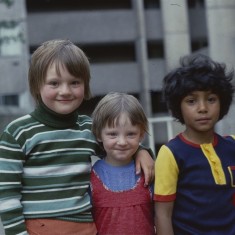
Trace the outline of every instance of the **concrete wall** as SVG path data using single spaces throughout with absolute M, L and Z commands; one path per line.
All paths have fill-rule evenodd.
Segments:
M 225 63 L 229 70 L 231 67 L 235 68 L 235 29 L 234 25 L 235 19 L 235 0 L 206 0 L 206 18 L 208 29 L 209 54 L 214 60 Z M 223 120 L 218 123 L 217 128 L 218 132 L 222 134 L 235 134 L 235 125 L 234 121 L 235 111 L 235 99 L 229 113 Z M 235 79 L 234 82 L 235 85 Z

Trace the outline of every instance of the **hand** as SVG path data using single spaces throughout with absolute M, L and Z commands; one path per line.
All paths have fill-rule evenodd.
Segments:
M 148 186 L 154 179 L 154 161 L 151 156 L 148 152 L 147 150 L 141 149 L 136 154 L 136 159 L 135 157 L 136 165 L 136 174 L 140 174 L 142 169 L 145 179 L 145 186 Z

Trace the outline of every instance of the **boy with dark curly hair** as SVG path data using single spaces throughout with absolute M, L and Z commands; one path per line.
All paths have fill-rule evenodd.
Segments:
M 234 88 L 232 84 L 233 71 L 227 72 L 225 64 L 219 63 L 212 60 L 209 57 L 201 55 L 188 56 L 181 59 L 181 66 L 166 75 L 164 79 L 163 94 L 173 117 L 185 126 L 185 130 L 160 148 L 155 164 L 155 192 L 154 196 L 156 215 L 155 222 L 158 235 L 183 235 L 181 234 L 194 235 L 202 234 L 211 235 L 235 235 L 235 143 L 234 136 L 229 136 L 223 137 L 215 132 L 215 125 L 220 120 L 228 113 L 234 92 Z

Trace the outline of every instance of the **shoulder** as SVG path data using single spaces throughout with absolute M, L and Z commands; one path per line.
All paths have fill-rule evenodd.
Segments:
M 216 133 L 215 134 L 215 141 L 214 139 L 215 145 L 219 145 L 219 146 L 228 144 L 231 145 L 231 144 L 234 145 L 235 141 L 235 135 L 225 135 L 223 136 Z
M 78 125 L 79 125 L 81 129 L 91 129 L 92 121 L 91 117 L 90 117 L 86 115 L 78 115 L 77 124 Z
M 96 173 L 103 169 L 105 167 L 105 163 L 103 159 L 102 159 L 95 161 L 95 162 L 93 166 L 93 169 Z
M 78 122 L 82 124 L 83 122 L 83 124 L 87 123 L 91 124 L 92 122 L 92 121 L 91 117 L 90 117 L 86 115 L 78 115 Z
M 24 129 L 29 128 L 30 128 L 30 126 L 34 125 L 39 122 L 37 122 L 37 121 L 33 119 L 31 115 L 27 114 L 28 115 L 25 115 L 16 119 L 11 122 L 5 127 L 4 132 L 11 133 L 15 133 L 15 131 Z
M 223 137 L 227 140 L 234 141 L 235 143 L 235 135 L 227 135 L 229 136 L 225 136 Z
M 168 141 L 165 145 L 169 147 L 174 147 L 178 146 L 185 143 L 184 142 L 182 139 L 182 135 L 180 134 L 177 135 L 172 139 Z

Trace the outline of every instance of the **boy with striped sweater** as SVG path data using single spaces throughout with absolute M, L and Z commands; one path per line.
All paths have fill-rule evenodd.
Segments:
M 96 154 L 100 149 L 91 131 L 91 121 L 90 117 L 78 114 L 78 108 L 84 99 L 90 98 L 90 89 L 89 85 L 90 75 L 89 62 L 84 52 L 68 40 L 52 40 L 42 44 L 32 55 L 28 78 L 30 91 L 36 103 L 36 107 L 33 112 L 10 123 L 5 129 L 0 138 L 0 214 L 6 235 L 27 234 L 51 235 L 96 234 L 96 228 L 92 220 L 90 199 L 88 191 L 90 181 L 91 161 L 90 156 Z M 149 155 L 142 152 L 137 157 L 141 162 L 145 161 L 146 181 L 150 176 L 151 172 L 152 160 Z

